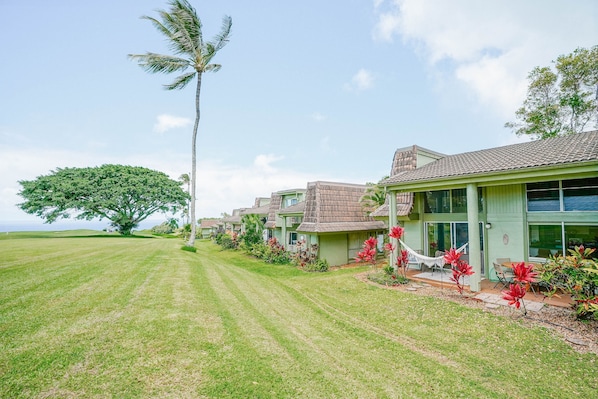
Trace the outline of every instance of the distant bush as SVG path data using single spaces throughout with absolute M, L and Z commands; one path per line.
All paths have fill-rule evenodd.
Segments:
M 194 254 L 197 250 L 196 247 L 192 246 L 185 245 L 181 247 L 181 250 L 185 251 L 194 252 Z
M 159 225 L 155 226 L 151 228 L 151 232 L 154 234 L 171 234 L 175 232 L 176 227 L 173 227 L 173 225 L 167 222 L 164 222 Z
M 239 245 L 238 235 L 235 231 L 231 233 L 221 233 L 216 236 L 215 241 L 219 245 L 224 249 L 237 249 Z

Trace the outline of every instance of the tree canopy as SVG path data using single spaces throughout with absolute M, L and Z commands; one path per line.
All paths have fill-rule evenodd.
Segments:
M 124 235 L 130 235 L 133 228 L 137 227 L 139 223 L 156 212 L 177 212 L 185 207 L 189 196 L 181 187 L 179 182 L 171 179 L 164 173 L 141 167 L 108 164 L 98 167 L 74 168 L 58 168 L 50 173 L 29 181 L 19 181 L 23 189 L 18 194 L 26 200 L 18 205 L 25 212 L 41 217 L 48 223 L 72 217 L 82 220 L 90 220 L 95 218 L 111 220 L 111 225 Z
M 517 135 L 530 135 L 534 138 L 548 138 L 566 134 L 582 132 L 589 127 L 598 127 L 598 45 L 589 49 L 579 48 L 570 54 L 559 56 L 555 62 L 555 72 L 549 67 L 535 67 L 528 76 L 529 84 L 527 96 L 521 108 L 516 111 L 517 122 L 508 122 L 504 126 L 514 130 Z

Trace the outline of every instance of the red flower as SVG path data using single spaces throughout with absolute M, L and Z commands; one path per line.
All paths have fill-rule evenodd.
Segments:
M 453 265 L 457 264 L 460 260 L 461 253 L 456 251 L 454 248 L 450 248 L 448 252 L 445 254 L 444 258 L 445 262 L 450 264 Z
M 518 284 L 510 284 L 509 291 L 502 291 L 503 300 L 504 299 L 509 301 L 509 305 L 515 305 L 516 308 L 519 309 L 521 304 L 520 300 L 525 296 L 526 292 L 522 285 Z
M 390 252 L 393 252 L 395 248 L 395 247 L 392 243 L 389 243 L 385 244 L 385 245 L 384 249 Z
M 397 259 L 397 264 L 398 266 L 402 266 L 407 265 L 409 260 L 408 257 L 408 253 L 406 250 L 402 250 L 398 256 Z
M 470 275 L 474 274 L 473 268 L 467 262 L 459 261 L 457 264 L 457 269 L 461 275 Z
M 398 226 L 394 226 L 393 228 L 392 226 L 390 233 L 389 232 L 389 237 L 397 239 L 399 239 L 402 237 L 404 230 L 402 227 Z
M 525 282 L 531 283 L 535 281 L 535 277 L 539 274 L 533 271 L 533 264 L 525 265 L 524 261 L 513 266 L 513 272 L 515 276 L 514 279 L 515 281 L 524 283 Z
M 371 248 L 375 248 L 377 245 L 377 240 L 375 237 L 371 237 L 365 241 L 364 244 L 367 247 Z
M 458 259 L 455 263 L 452 264 L 452 275 L 450 279 L 456 283 L 459 293 L 462 294 L 464 288 L 463 283 L 461 277 L 466 275 L 470 275 L 474 274 L 473 268 L 466 262 L 462 261 Z

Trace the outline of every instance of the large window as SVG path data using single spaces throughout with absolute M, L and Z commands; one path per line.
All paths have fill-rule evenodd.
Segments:
M 449 190 L 430 191 L 425 193 L 425 213 L 467 213 L 467 193 L 466 189 L 455 189 Z M 483 200 L 482 189 L 478 187 L 478 212 L 483 212 Z
M 530 241 L 529 256 L 536 257 L 547 258 L 551 256 L 562 255 L 568 255 L 568 249 L 572 249 L 576 246 L 582 245 L 587 248 L 598 248 L 598 226 L 594 225 L 577 225 L 565 223 L 550 225 L 529 225 L 529 243 Z M 594 252 L 594 257 L 598 257 L 598 252 Z
M 580 179 L 534 183 L 527 184 L 527 204 L 529 212 L 548 211 L 598 211 L 598 178 L 589 178 L 587 179 Z
M 295 197 L 293 198 L 286 198 L 285 201 L 285 208 L 288 207 L 289 207 L 298 203 L 298 199 Z
M 293 245 L 295 245 L 297 242 L 297 237 L 298 237 L 296 232 L 289 232 L 289 239 L 288 244 Z
M 591 179 L 581 179 L 565 181 L 562 181 L 564 209 L 566 211 L 598 211 L 598 178 Z

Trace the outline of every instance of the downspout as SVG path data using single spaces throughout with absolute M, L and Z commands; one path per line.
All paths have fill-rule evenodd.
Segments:
M 479 224 L 478 201 L 478 195 L 477 184 L 471 183 L 467 185 L 467 212 L 469 241 L 469 262 L 473 269 L 474 274 L 470 276 L 470 290 L 474 292 L 479 292 L 481 289 L 481 258 L 480 237 Z

